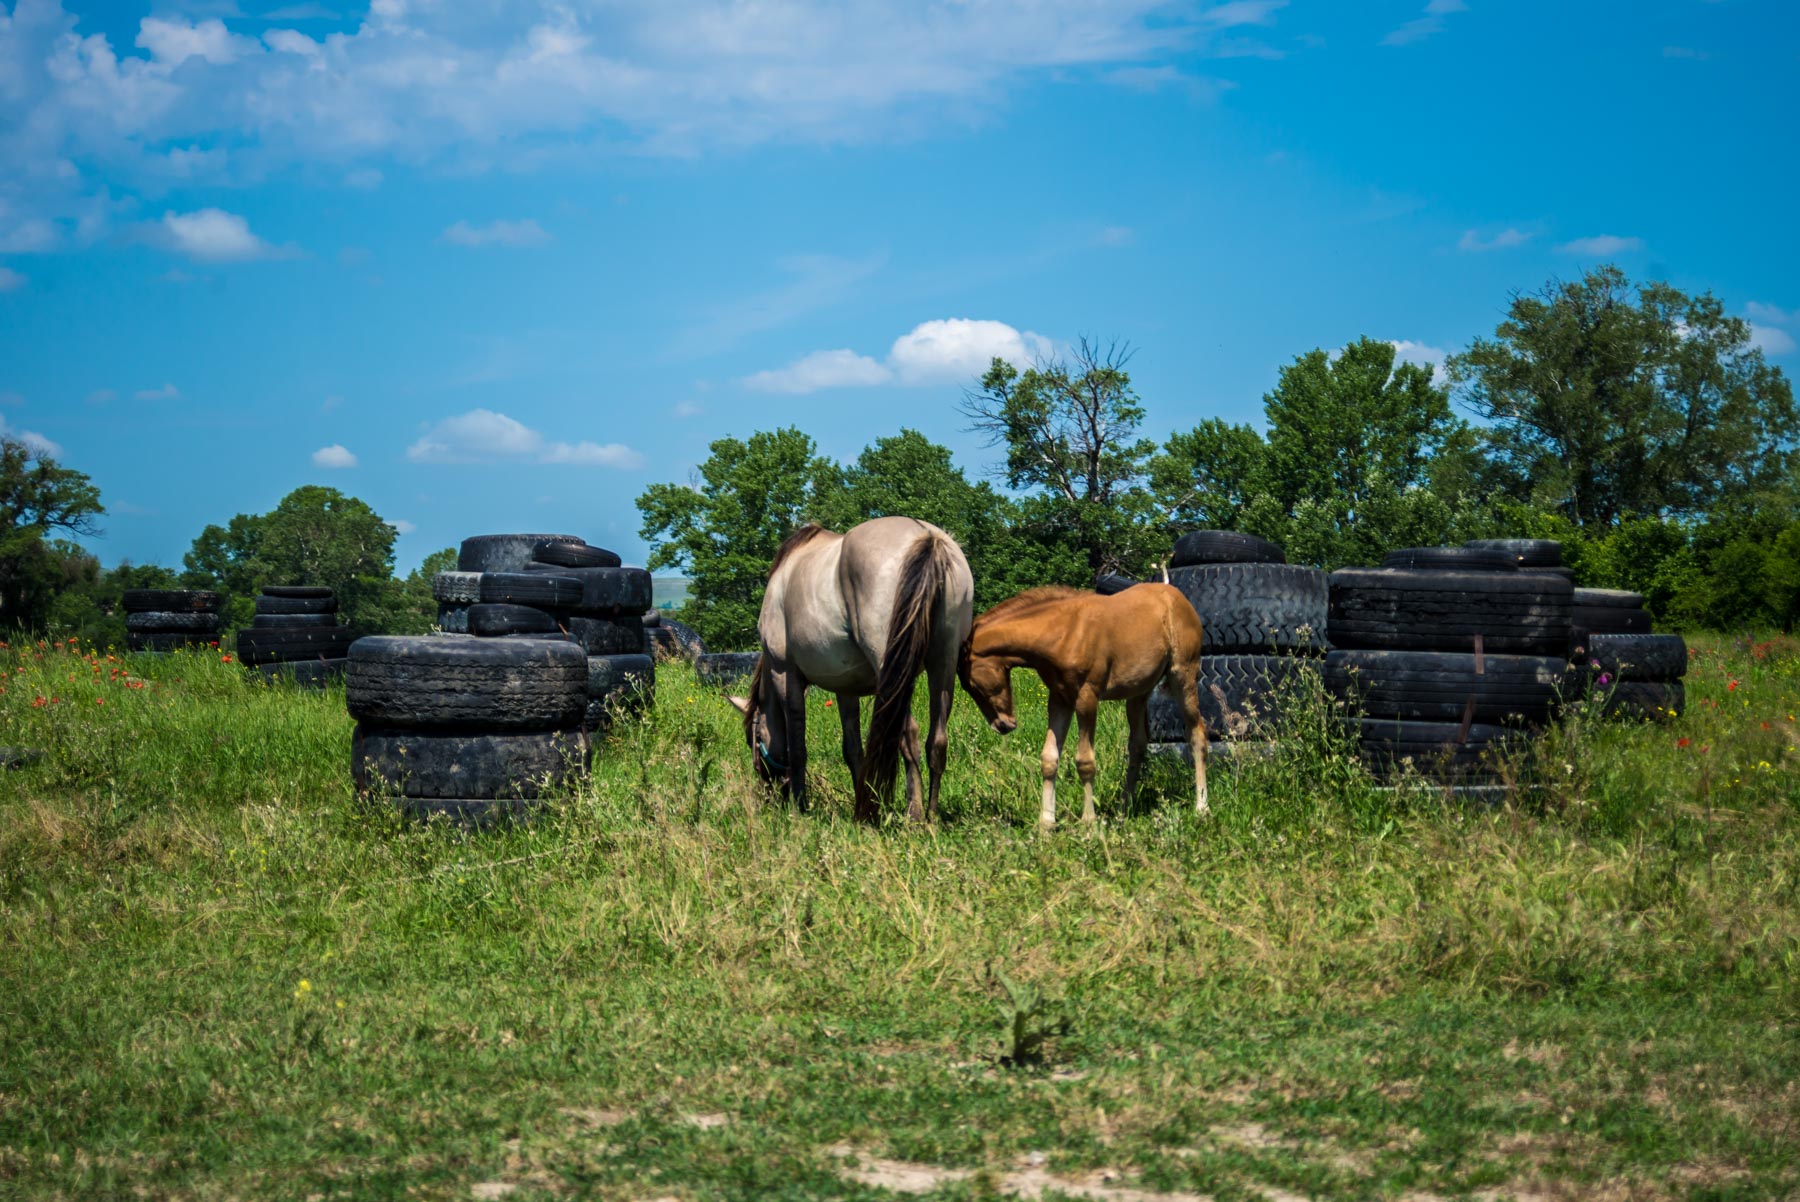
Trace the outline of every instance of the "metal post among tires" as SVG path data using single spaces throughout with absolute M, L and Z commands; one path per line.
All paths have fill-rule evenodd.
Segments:
M 653 705 L 655 676 L 643 619 L 651 607 L 651 580 L 646 570 L 622 566 L 618 555 L 570 535 L 487 535 L 464 540 L 456 571 L 441 573 L 432 586 L 439 605 L 440 636 L 381 636 L 357 640 L 348 653 L 347 706 L 358 722 L 351 756 L 357 790 L 395 797 L 405 811 L 420 816 L 441 815 L 468 826 L 529 814 L 546 788 L 586 773 L 594 739 L 623 717 Z

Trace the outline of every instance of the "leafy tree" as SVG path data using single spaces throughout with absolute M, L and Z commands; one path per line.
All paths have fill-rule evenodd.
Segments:
M 680 613 L 709 643 L 720 648 L 757 646 L 756 625 L 768 568 L 782 541 L 799 525 L 822 518 L 826 507 L 839 501 L 844 486 L 840 467 L 817 454 L 812 438 L 793 427 L 754 434 L 746 441 L 728 437 L 714 442 L 692 485 L 654 484 L 635 502 L 643 518 L 641 534 L 652 547 L 648 567 L 682 569 L 691 578 L 688 600 Z
M 1632 515 L 1699 516 L 1730 495 L 1768 486 L 1785 471 L 1799 423 L 1789 382 L 1751 343 L 1748 323 L 1727 315 L 1711 293 L 1692 298 L 1663 282 L 1634 287 L 1618 269 L 1607 265 L 1572 283 L 1552 283 L 1536 294 L 1516 296 L 1493 339 L 1479 339 L 1449 362 L 1451 375 L 1472 411 L 1492 424 L 1496 453 L 1537 503 L 1564 513 L 1579 527 L 1608 527 Z
M 0 624 L 25 628 L 41 626 L 56 592 L 69 583 L 62 555 L 49 545 L 50 536 L 57 532 L 91 537 L 99 532 L 94 519 L 105 513 L 98 491 L 84 473 L 64 467 L 17 440 L 0 437 Z
M 1083 338 L 1069 361 L 1050 358 L 1023 371 L 996 358 L 977 389 L 966 391 L 961 411 L 992 445 L 1005 447 L 1006 458 L 1002 476 L 1009 487 L 1043 499 L 1049 506 L 1049 525 L 1071 537 L 1086 561 L 1082 584 L 1104 571 L 1142 569 L 1156 548 L 1148 522 L 1153 510 L 1143 485 L 1154 442 L 1136 436 L 1145 413 L 1129 383 L 1129 348 L 1118 343 L 1103 348 Z
M 1261 434 L 1248 425 L 1235 425 L 1213 417 L 1202 422 L 1190 432 L 1174 432 L 1149 465 L 1150 486 L 1173 536 L 1194 529 L 1237 529 L 1256 494 L 1266 488 L 1268 448 Z

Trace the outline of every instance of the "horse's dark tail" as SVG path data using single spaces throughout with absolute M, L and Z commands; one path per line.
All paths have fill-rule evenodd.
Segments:
M 906 729 L 916 680 L 923 668 L 931 641 L 933 616 L 949 573 L 951 559 L 940 536 L 927 532 L 908 553 L 901 570 L 885 651 L 877 678 L 873 712 L 862 764 L 862 779 L 857 782 L 859 817 L 874 819 L 878 810 L 862 812 L 864 806 L 877 806 L 891 795 Z

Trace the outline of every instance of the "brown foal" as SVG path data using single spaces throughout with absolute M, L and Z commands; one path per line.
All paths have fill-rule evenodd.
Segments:
M 1047 829 L 1055 824 L 1055 780 L 1071 715 L 1078 721 L 1077 768 L 1084 791 L 1083 821 L 1095 820 L 1093 734 L 1100 701 L 1125 699 L 1130 733 L 1125 793 L 1128 798 L 1135 788 L 1148 743 L 1147 716 L 1149 693 L 1160 684 L 1174 694 L 1181 708 L 1194 758 L 1197 813 L 1208 813 L 1206 774 L 1207 730 L 1199 709 L 1197 683 L 1203 631 L 1193 607 L 1175 587 L 1147 582 L 1109 596 L 1060 587 L 1035 588 L 999 604 L 976 619 L 958 665 L 961 682 L 993 729 L 1004 735 L 1016 729 L 1010 671 L 1022 667 L 1038 672 L 1049 693 L 1049 729 L 1042 756 L 1043 791 L 1040 825 Z

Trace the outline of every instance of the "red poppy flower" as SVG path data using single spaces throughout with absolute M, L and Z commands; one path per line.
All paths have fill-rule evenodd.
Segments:
M 1734 691 L 1738 688 L 1739 682 L 1736 680 L 1730 680 L 1727 685 L 1728 691 Z
M 1677 738 L 1676 745 L 1679 748 L 1684 748 L 1690 745 L 1690 739 L 1686 737 Z

